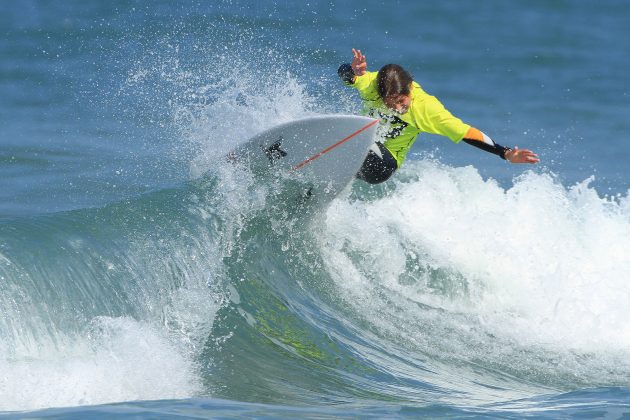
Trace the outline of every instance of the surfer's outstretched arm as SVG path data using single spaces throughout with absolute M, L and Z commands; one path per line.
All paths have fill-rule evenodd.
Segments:
M 462 140 L 466 143 L 491 153 L 495 154 L 512 163 L 530 163 L 532 164 L 540 162 L 538 156 L 533 152 L 527 149 L 511 148 L 502 146 L 496 143 L 489 137 L 476 128 L 471 127 Z

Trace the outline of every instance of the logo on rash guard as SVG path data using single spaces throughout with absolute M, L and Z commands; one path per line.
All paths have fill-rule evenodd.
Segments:
M 389 114 L 384 113 L 376 109 L 371 109 L 368 113 L 369 117 L 380 119 L 382 125 L 387 130 L 384 136 L 386 138 L 392 139 L 399 136 L 402 132 L 408 125 L 408 124 L 395 115 Z

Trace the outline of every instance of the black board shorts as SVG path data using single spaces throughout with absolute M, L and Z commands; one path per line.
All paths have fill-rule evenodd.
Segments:
M 381 143 L 376 143 L 379 149 L 381 156 L 379 156 L 375 151 L 370 150 L 359 171 L 356 175 L 357 178 L 365 181 L 371 184 L 376 184 L 381 183 L 390 178 L 397 169 L 397 162 L 389 150 Z

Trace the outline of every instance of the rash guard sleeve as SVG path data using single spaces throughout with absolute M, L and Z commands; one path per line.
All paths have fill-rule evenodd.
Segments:
M 356 76 L 354 83 L 349 85 L 350 86 L 358 90 L 361 97 L 364 100 L 372 102 L 379 101 L 380 99 L 378 94 L 377 85 L 377 72 L 367 72 L 360 76 Z
M 503 159 L 506 160 L 505 154 L 507 151 L 512 150 L 511 148 L 502 146 L 496 143 L 489 137 L 485 134 L 479 130 L 471 126 L 463 139 L 464 142 L 473 146 L 494 154 L 499 156 Z
M 409 111 L 411 120 L 414 125 L 424 132 L 445 136 L 455 143 L 459 143 L 471 126 L 466 124 L 460 119 L 452 115 L 435 96 L 429 95 L 424 92 L 419 87 L 413 91 L 414 97 L 414 102 Z

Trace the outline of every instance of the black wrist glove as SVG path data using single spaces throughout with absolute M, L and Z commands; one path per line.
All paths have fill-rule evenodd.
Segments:
M 344 63 L 339 67 L 337 72 L 339 77 L 346 83 L 348 84 L 352 84 L 354 80 L 355 74 L 350 64 L 346 63 Z

